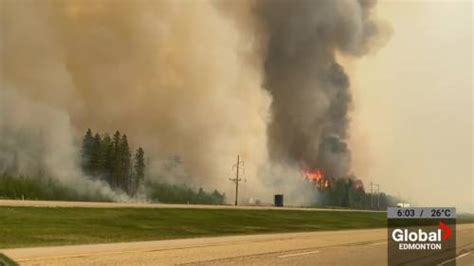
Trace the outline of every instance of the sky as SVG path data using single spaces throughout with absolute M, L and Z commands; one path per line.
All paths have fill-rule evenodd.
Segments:
M 102 132 L 118 129 L 129 134 L 130 143 L 146 144 L 146 154 L 155 154 L 158 159 L 179 155 L 190 168 L 200 186 L 205 178 L 208 184 L 233 191 L 233 184 L 227 180 L 237 153 L 245 159 L 248 179 L 260 181 L 259 167 L 267 168 L 267 125 L 271 118 L 271 95 L 260 87 L 265 77 L 260 68 L 265 60 L 261 50 L 265 37 L 250 12 L 252 2 L 238 1 L 232 10 L 203 1 L 185 5 L 172 1 L 128 1 L 128 5 L 107 5 L 105 1 L 92 6 L 82 1 L 76 1 L 69 5 L 56 5 L 8 4 L 9 11 L 1 14 L 2 37 L 0 57 L 7 67 L 1 71 L 0 109 L 10 111 L 1 113 L 0 122 L 12 129 L 9 137 L 0 138 L 0 145 L 14 148 L 28 146 L 22 138 L 38 138 L 52 150 L 48 161 L 55 170 L 65 157 L 71 163 L 74 159 L 74 139 L 79 139 L 87 127 Z M 341 41 L 336 50 L 341 52 L 341 61 L 349 75 L 354 102 L 350 134 L 354 174 L 363 180 L 369 192 L 371 182 L 379 184 L 381 190 L 420 206 L 453 206 L 474 212 L 472 164 L 473 134 L 472 87 L 473 3 L 468 1 L 380 0 L 376 8 L 376 15 L 390 24 L 391 33 L 375 39 L 385 45 L 371 44 L 370 54 L 362 56 L 353 46 L 361 45 L 360 33 L 372 33 L 363 22 L 367 11 L 353 2 L 327 2 L 326 7 L 336 6 L 329 15 L 316 8 L 314 16 L 319 19 L 290 24 L 293 38 L 281 38 L 290 47 L 302 48 L 299 41 L 315 33 L 300 25 L 346 25 L 332 29 L 348 36 L 333 39 Z M 32 149 L 22 148 L 25 157 L 36 163 L 40 149 L 33 145 Z M 42 133 L 49 129 L 63 133 L 64 138 L 43 139 L 49 134 L 32 134 L 39 129 Z M 302 19 L 299 13 L 284 13 L 276 18 L 292 21 Z M 323 100 L 321 104 L 294 104 L 305 108 L 328 106 Z M 261 194 L 269 195 L 267 185 L 249 185 L 261 188 Z M 290 180 L 286 171 L 276 170 L 283 180 Z M 55 175 L 59 177 L 68 175 L 71 166 Z M 148 168 L 161 172 L 161 163 Z M 274 183 L 274 172 L 264 174 Z M 331 99 L 315 93 L 316 100 Z M 2 156 L 10 158 L 12 154 L 7 151 Z M 363 57 L 348 58 L 352 53 Z M 316 114 L 313 109 L 302 114 Z M 293 173 L 300 181 L 299 170 Z M 182 175 L 169 175 L 178 180 Z M 292 181 L 284 186 L 294 186 Z
M 473 141 L 472 125 L 473 121 L 472 96 L 473 26 L 472 21 L 473 3 L 469 1 L 380 1 L 377 10 L 378 16 L 386 20 L 391 25 L 392 31 L 390 39 L 382 49 L 351 64 L 352 79 L 355 105 L 352 126 L 352 140 L 354 148 L 354 171 L 359 173 L 366 184 L 366 188 L 370 190 L 370 182 L 380 184 L 380 189 L 419 206 L 454 206 L 465 211 L 474 211 L 472 159 Z

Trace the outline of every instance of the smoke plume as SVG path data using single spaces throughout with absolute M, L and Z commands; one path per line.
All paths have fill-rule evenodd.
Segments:
M 23 172 L 45 162 L 50 175 L 70 185 L 72 179 L 84 178 L 77 166 L 80 138 L 88 127 L 100 132 L 120 130 L 127 133 L 132 143 L 140 143 L 147 152 L 149 177 L 160 176 L 162 161 L 178 155 L 185 169 L 176 175 L 170 174 L 164 177 L 173 181 L 215 187 L 231 194 L 232 184 L 228 181 L 236 155 L 240 154 L 246 162 L 246 177 L 254 182 L 253 191 L 264 191 L 273 178 L 272 166 L 302 164 L 306 167 L 321 167 L 337 176 L 347 174 L 350 169 L 350 151 L 346 145 L 351 97 L 348 77 L 336 59 L 336 53 L 357 56 L 364 54 L 377 42 L 378 25 L 371 15 L 375 1 L 212 1 L 92 1 L 82 0 L 60 1 L 23 1 L 3 0 L 0 7 L 0 172 L 14 168 Z M 62 167 L 67 167 L 67 171 L 57 171 Z
M 277 0 L 277 1 L 260 1 L 256 11 L 263 24 L 263 31 L 266 38 L 264 66 L 264 88 L 269 91 L 272 97 L 271 111 L 272 119 L 269 125 L 269 135 L 268 144 L 270 155 L 274 160 L 306 167 L 324 169 L 328 175 L 335 178 L 345 176 L 349 173 L 351 156 L 347 143 L 349 124 L 349 111 L 351 107 L 351 95 L 349 78 L 340 64 L 336 61 L 336 52 L 351 56 L 359 56 L 365 53 L 381 39 L 375 38 L 382 28 L 370 13 L 376 1 L 321 1 L 301 0 L 295 1 Z

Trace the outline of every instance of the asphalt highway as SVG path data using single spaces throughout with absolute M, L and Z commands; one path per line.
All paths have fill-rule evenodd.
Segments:
M 3 253 L 23 265 L 334 265 L 387 265 L 387 252 L 386 229 L 372 229 L 368 230 L 354 230 L 280 234 L 202 238 L 124 243 L 51 247 L 25 248 L 0 250 Z M 442 265 L 448 265 L 454 261 L 459 265 L 474 265 L 474 224 L 457 225 L 457 257 L 450 261 L 444 261 Z
M 0 200 L 0 206 L 8 206 L 19 207 L 23 206 L 28 207 L 66 207 L 105 208 L 189 208 L 222 209 L 250 209 L 265 210 L 272 209 L 279 210 L 283 209 L 287 210 L 310 211 L 341 211 L 364 212 L 380 212 L 382 211 L 366 210 L 340 209 L 318 208 L 310 208 L 294 207 L 290 206 L 286 207 L 262 206 L 244 206 L 222 205 L 210 205 L 188 204 L 170 204 L 158 203 L 136 202 L 84 202 L 62 201 L 19 200 L 18 200 Z

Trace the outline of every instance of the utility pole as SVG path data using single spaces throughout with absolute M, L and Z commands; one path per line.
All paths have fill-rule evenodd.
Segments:
M 374 183 L 370 182 L 370 209 L 373 209 L 373 184 Z
M 370 202 L 371 209 L 373 209 L 373 197 L 374 191 L 373 187 L 376 187 L 377 199 L 377 209 L 380 209 L 380 186 L 381 185 L 370 182 L 370 189 L 371 193 Z
M 375 184 L 377 188 L 377 209 L 380 209 L 380 186 L 379 184 Z
M 238 191 L 239 181 L 241 181 L 241 179 L 239 177 L 239 171 L 241 167 L 243 167 L 244 162 L 242 161 L 240 161 L 240 157 L 238 154 L 237 159 L 237 163 L 233 165 L 233 169 L 235 166 L 236 170 L 236 176 L 237 177 L 229 179 L 234 182 L 235 182 L 236 185 L 235 190 L 235 206 L 239 205 L 238 204 Z

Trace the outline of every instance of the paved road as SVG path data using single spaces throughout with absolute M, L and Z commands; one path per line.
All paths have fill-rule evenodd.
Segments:
M 0 251 L 24 265 L 174 265 L 179 264 L 202 265 L 386 265 L 387 255 L 386 229 L 371 229 L 367 230 L 328 231 L 324 232 L 239 236 L 173 240 L 73 246 L 30 248 L 1 250 Z M 457 265 L 473 265 L 474 259 L 474 224 L 457 226 L 458 254 Z
M 385 212 L 383 211 L 362 210 L 340 209 L 332 209 L 312 208 L 290 207 L 257 206 L 244 206 L 222 205 L 210 205 L 188 204 L 165 204 L 157 203 L 135 202 L 84 202 L 62 201 L 47 201 L 25 200 L 0 200 L 0 206 L 12 206 L 17 207 L 21 206 L 36 207 L 75 207 L 98 208 L 195 208 L 218 209 L 253 209 L 264 210 L 268 209 L 309 211 L 342 211 L 365 212 Z

